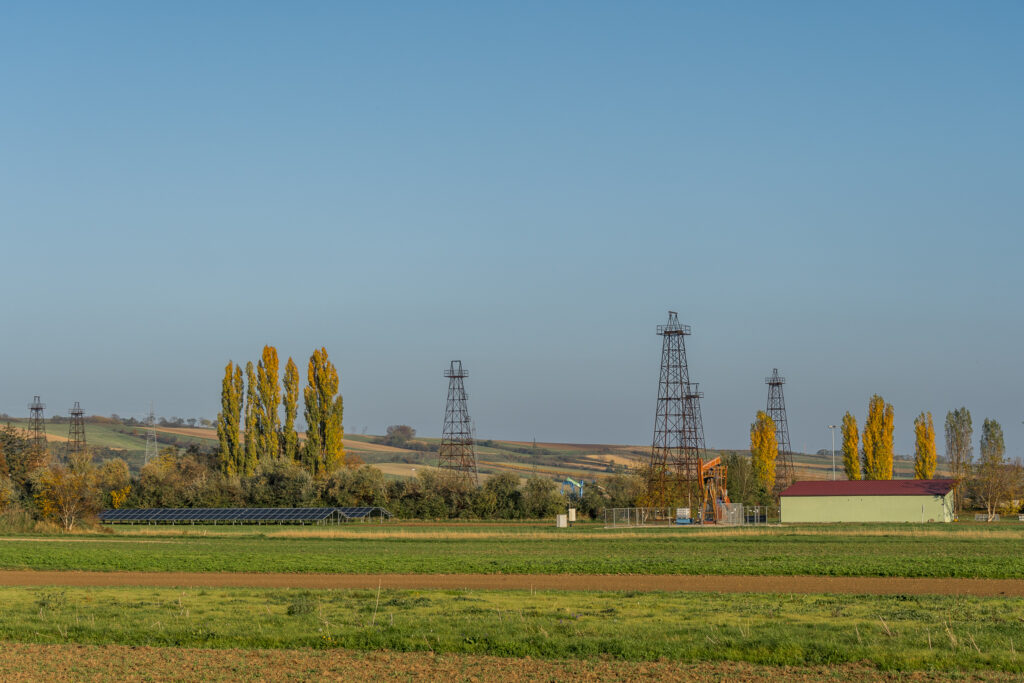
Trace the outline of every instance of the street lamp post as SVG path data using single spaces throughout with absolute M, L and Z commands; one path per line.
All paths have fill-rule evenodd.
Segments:
M 832 438 L 832 479 L 836 481 L 835 447 L 835 430 L 837 427 L 837 425 L 830 425 L 827 427 L 831 430 Z

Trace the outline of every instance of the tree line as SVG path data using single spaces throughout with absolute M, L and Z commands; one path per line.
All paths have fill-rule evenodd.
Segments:
M 944 427 L 946 454 L 950 477 L 954 482 L 954 505 L 958 513 L 967 507 L 984 508 L 991 520 L 999 509 L 1009 510 L 1024 494 L 1024 469 L 1019 460 L 1012 461 L 1007 458 L 1002 428 L 998 421 L 987 418 L 983 420 L 980 442 L 980 459 L 975 463 L 973 449 L 973 426 L 970 411 L 965 407 L 947 412 Z M 856 418 L 848 411 L 842 422 L 842 449 L 844 470 L 848 479 L 892 479 L 894 407 L 875 394 L 870 400 L 862 438 L 858 435 Z M 914 420 L 915 447 L 914 458 L 914 475 L 916 479 L 932 479 L 935 475 L 938 463 L 934 422 L 931 412 L 922 412 Z
M 122 458 L 111 458 L 97 465 L 88 454 L 79 454 L 64 462 L 57 461 L 31 441 L 28 432 L 9 426 L 0 428 L 0 531 L 37 531 L 52 523 L 70 531 L 105 508 L 191 507 L 229 507 L 382 506 L 401 518 L 454 519 L 544 519 L 563 511 L 568 504 L 578 507 L 582 516 L 598 517 L 605 506 L 627 507 L 636 505 L 644 489 L 641 479 L 633 475 L 616 475 L 587 488 L 582 498 L 562 496 L 553 480 L 535 475 L 521 482 L 518 475 L 503 473 L 489 477 L 481 487 L 454 473 L 425 468 L 413 478 L 389 481 L 379 468 L 353 463 L 314 475 L 302 462 L 263 458 L 250 475 L 229 475 L 222 472 L 220 451 L 192 445 L 187 449 L 164 448 L 157 457 L 134 474 Z
M 1024 465 L 1006 458 L 1002 427 L 996 420 L 986 418 L 983 422 L 978 463 L 973 461 L 973 427 L 969 409 L 962 407 L 947 413 L 945 423 L 945 441 L 950 477 L 955 481 L 954 498 L 956 511 L 962 511 L 967 505 L 985 509 L 990 519 L 1001 509 L 1017 508 L 1024 495 Z M 845 476 L 850 480 L 891 480 L 893 473 L 895 408 L 876 393 L 870 398 L 863 430 L 858 432 L 857 418 L 847 410 L 841 422 L 841 447 Z M 733 461 L 729 468 L 740 467 L 735 479 L 744 491 L 753 490 L 747 497 L 759 502 L 767 500 L 775 484 L 778 450 L 775 422 L 763 411 L 758 411 L 750 429 L 750 474 L 754 483 L 748 485 L 743 463 Z M 934 421 L 931 412 L 921 412 L 914 420 L 915 449 L 914 456 L 914 476 L 917 480 L 934 478 L 938 464 Z

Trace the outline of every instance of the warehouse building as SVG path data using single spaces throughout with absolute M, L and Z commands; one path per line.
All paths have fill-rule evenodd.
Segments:
M 954 481 L 950 479 L 927 480 L 829 481 L 798 481 L 780 493 L 781 519 L 782 523 L 886 522 L 953 522 L 953 493 Z

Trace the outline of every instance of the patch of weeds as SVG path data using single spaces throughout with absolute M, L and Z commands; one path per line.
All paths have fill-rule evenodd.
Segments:
M 312 593 L 306 592 L 294 596 L 287 606 L 287 615 L 294 616 L 306 615 L 314 613 L 318 606 L 318 601 Z
M 49 590 L 37 593 L 36 605 L 41 611 L 45 610 L 52 611 L 62 610 L 67 604 L 67 596 L 66 591 Z

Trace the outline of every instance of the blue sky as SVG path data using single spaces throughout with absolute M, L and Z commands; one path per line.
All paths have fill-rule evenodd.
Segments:
M 78 399 L 89 413 L 141 415 L 153 400 L 159 415 L 214 416 L 224 363 L 256 359 L 264 342 L 304 364 L 313 348 L 326 345 L 341 374 L 348 427 L 380 433 L 388 423 L 409 423 L 428 436 L 441 432 L 447 361 L 460 357 L 469 369 L 470 409 L 481 437 L 598 442 L 650 443 L 660 350 L 655 328 L 672 308 L 694 329 L 689 346 L 692 377 L 702 384 L 708 445 L 743 448 L 773 366 L 785 375 L 793 445 L 810 451 L 830 445 L 827 425 L 852 409 L 861 421 L 872 392 L 895 404 L 897 451 L 912 450 L 912 419 L 924 409 L 937 416 L 962 405 L 1004 423 L 1010 455 L 1022 455 L 1024 404 L 1021 340 L 1024 76 L 1024 8 L 1018 3 L 445 3 L 99 3 L 0 8 L 0 215 L 5 323 L 0 343 L 0 410 L 20 416 L 34 393 L 62 412 Z

